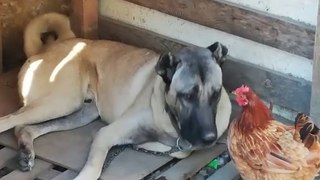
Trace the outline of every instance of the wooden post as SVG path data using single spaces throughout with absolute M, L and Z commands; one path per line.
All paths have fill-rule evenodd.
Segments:
M 85 38 L 90 39 L 97 39 L 98 37 L 98 0 L 72 0 L 72 13 L 70 18 L 71 20 L 71 26 L 77 37 Z
M 0 20 L 0 74 L 2 73 L 3 69 L 3 57 L 2 53 L 3 55 L 2 48 L 2 32 L 1 31 L 2 31 L 1 27 L 2 29 L 2 24 Z
M 311 98 L 311 102 L 310 113 L 314 120 L 314 121 L 319 128 L 320 126 L 320 3 L 319 3 L 317 19 L 317 25 L 315 39 L 314 53 L 313 70 L 312 90 Z

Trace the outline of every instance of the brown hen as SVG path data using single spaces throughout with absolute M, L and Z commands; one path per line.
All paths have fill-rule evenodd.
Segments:
M 267 107 L 248 86 L 242 86 L 234 91 L 237 103 L 242 107 L 242 114 L 230 124 L 228 139 L 228 146 L 230 154 L 240 174 L 244 180 L 311 180 L 318 176 L 320 161 L 319 129 L 314 124 L 308 116 L 302 113 L 298 114 L 295 121 L 295 126 L 289 126 L 285 125 L 280 122 L 273 120 L 272 113 Z

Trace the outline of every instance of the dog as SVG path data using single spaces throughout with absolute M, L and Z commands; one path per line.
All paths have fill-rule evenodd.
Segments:
M 75 179 L 80 180 L 99 179 L 105 158 L 110 148 L 116 145 L 133 144 L 148 150 L 166 153 L 175 158 L 186 158 L 192 151 L 213 146 L 229 125 L 231 110 L 231 105 L 229 97 L 222 83 L 222 65 L 228 52 L 227 48 L 218 41 L 206 48 L 193 46 L 185 47 L 178 51 L 159 54 L 151 50 L 108 40 L 91 40 L 76 38 L 70 27 L 69 17 L 55 13 L 48 13 L 35 18 L 27 25 L 24 36 L 25 51 L 28 58 L 22 67 L 18 76 L 19 92 L 24 106 L 17 111 L 0 119 L 0 133 L 15 127 L 15 133 L 20 150 L 19 157 L 19 164 L 22 171 L 30 171 L 34 165 L 35 154 L 33 147 L 33 139 L 50 132 L 67 130 L 76 128 L 86 125 L 99 117 L 109 125 L 102 128 L 98 131 L 92 143 L 86 163 Z

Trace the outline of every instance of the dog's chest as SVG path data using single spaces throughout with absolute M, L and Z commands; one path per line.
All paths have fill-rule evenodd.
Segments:
M 105 100 L 108 98 L 104 98 L 104 101 L 99 101 L 98 104 L 97 103 L 99 113 L 102 120 L 108 123 L 112 123 L 113 122 L 117 119 L 121 117 L 128 108 L 129 107 L 129 103 L 128 101 L 124 101 L 120 102 L 116 100 L 111 99 Z

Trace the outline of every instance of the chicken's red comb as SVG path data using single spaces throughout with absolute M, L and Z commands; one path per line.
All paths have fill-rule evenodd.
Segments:
M 246 85 L 243 85 L 241 86 L 234 91 L 236 94 L 242 93 L 241 94 L 249 92 L 250 88 Z

